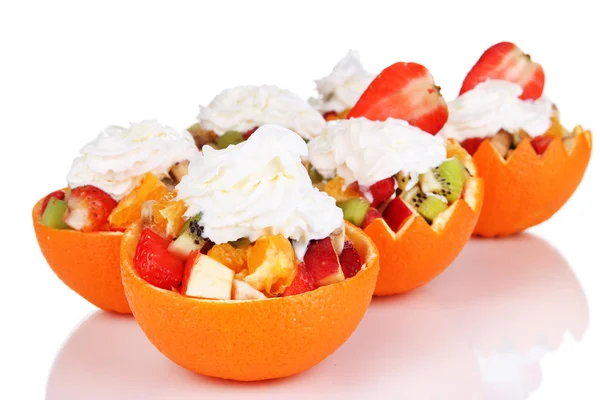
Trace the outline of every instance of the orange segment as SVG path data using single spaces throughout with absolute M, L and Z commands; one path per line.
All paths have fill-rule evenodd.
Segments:
M 122 313 L 131 313 L 123 290 L 120 271 L 119 248 L 122 236 L 121 232 L 91 232 L 85 233 L 74 230 L 57 230 L 40 224 L 42 199 L 36 205 L 32 211 L 33 225 L 39 246 L 47 262 L 57 276 L 71 289 L 91 303 L 104 310 Z
M 109 220 L 112 227 L 117 228 L 126 228 L 141 217 L 141 212 L 143 204 L 149 200 L 159 200 L 168 193 L 167 186 L 163 183 L 151 173 L 147 173 L 143 178 L 140 185 L 134 190 L 122 199 L 110 215 Z
M 345 182 L 343 178 L 338 176 L 333 179 L 327 182 L 322 190 L 329 195 L 334 198 L 339 202 L 347 200 L 352 198 L 361 197 L 361 193 L 354 189 L 352 185 L 350 185 L 344 188 Z
M 565 149 L 562 139 L 554 139 L 542 156 L 536 154 L 529 140 L 524 140 L 507 160 L 501 157 L 488 140 L 483 142 L 473 156 L 481 177 L 485 180 L 485 199 L 481 215 L 474 233 L 485 237 L 504 236 L 516 233 L 543 222 L 548 219 L 563 206 L 575 190 L 582 179 L 590 158 L 592 143 L 591 133 L 577 126 L 575 133 L 573 149 L 569 152 Z
M 243 248 L 237 249 L 228 243 L 214 245 L 208 252 L 207 255 L 223 264 L 237 273 L 244 271 L 247 267 L 248 248 Z
M 248 250 L 248 268 L 249 274 L 244 280 L 258 290 L 263 291 L 267 294 L 272 296 L 281 294 L 290 285 L 296 274 L 297 269 L 295 253 L 290 241 L 281 235 L 272 235 L 259 238 Z
M 302 372 L 318 364 L 343 344 L 357 327 L 370 302 L 378 271 L 378 253 L 371 240 L 357 227 L 346 225 L 346 233 L 366 265 L 355 277 L 305 293 L 294 296 L 244 301 L 221 301 L 196 299 L 154 287 L 139 277 L 133 266 L 133 258 L 141 229 L 139 224 L 133 224 L 124 235 L 121 250 L 122 276 L 126 294 L 137 322 L 148 338 L 160 352 L 182 367 L 197 373 L 215 377 L 245 381 L 263 380 L 284 377 Z
M 176 192 L 174 191 L 168 194 L 156 203 L 152 205 L 153 229 L 159 233 L 163 233 L 167 236 L 174 237 L 180 232 L 185 222 L 183 216 L 187 209 L 185 204 L 182 200 L 177 201 L 173 200 L 176 196 Z

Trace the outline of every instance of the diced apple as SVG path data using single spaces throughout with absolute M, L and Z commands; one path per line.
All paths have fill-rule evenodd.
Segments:
M 186 265 L 182 286 L 181 293 L 186 296 L 210 299 L 218 299 L 227 300 L 231 299 L 234 271 L 208 256 L 195 251 L 190 256 Z
M 382 218 L 382 214 L 381 213 L 378 209 L 374 208 L 370 208 L 367 212 L 366 214 L 362 225 L 361 228 L 364 229 L 374 220 L 378 218 Z
M 342 226 L 334 231 L 330 237 L 331 237 L 333 245 L 335 250 L 338 255 L 341 254 L 344 249 L 345 237 L 345 225 L 342 225 Z
M 313 276 L 317 286 L 324 286 L 344 280 L 344 274 L 342 269 L 336 252 L 333 245 L 331 238 L 328 237 L 324 239 L 312 241 L 307 250 L 305 255 L 304 260 L 308 273 Z
M 386 208 L 383 213 L 383 217 L 388 225 L 392 231 L 397 232 L 407 218 L 413 214 L 411 210 L 404 202 L 400 197 L 397 197 L 391 201 Z
M 247 283 L 241 280 L 233 279 L 232 292 L 231 298 L 235 300 L 246 300 L 265 299 L 266 297 L 263 293 L 257 290 Z

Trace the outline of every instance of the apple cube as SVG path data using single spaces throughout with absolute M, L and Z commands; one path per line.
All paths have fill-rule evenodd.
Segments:
M 185 296 L 195 297 L 209 299 L 218 299 L 227 300 L 231 299 L 234 274 L 232 270 L 207 255 L 202 254 L 198 251 L 194 251 L 189 258 L 185 268 L 181 292 Z
M 383 217 L 388 225 L 392 231 L 397 232 L 400 228 L 406 219 L 413 214 L 412 210 L 408 207 L 400 197 L 396 197 L 391 201 L 383 212 Z
M 344 280 L 344 274 L 334 247 L 331 238 L 328 237 L 324 239 L 312 241 L 309 246 L 304 257 L 304 262 L 308 272 L 314 278 L 316 285 L 320 287 L 339 282 Z
M 246 300 L 265 299 L 266 297 L 263 293 L 257 290 L 249 284 L 241 280 L 235 279 L 234 278 L 232 288 L 232 299 L 237 300 Z

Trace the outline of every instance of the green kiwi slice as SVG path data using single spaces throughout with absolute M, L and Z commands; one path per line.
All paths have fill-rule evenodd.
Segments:
M 419 181 L 422 191 L 426 193 L 431 193 L 443 196 L 447 199 L 449 203 L 458 200 L 461 196 L 466 176 L 466 172 L 464 167 L 460 161 L 454 157 L 445 161 L 437 167 L 419 176 Z
M 176 239 L 169 245 L 169 250 L 183 258 L 187 258 L 190 253 L 195 250 L 201 250 L 208 241 L 202 237 L 203 228 L 199 223 L 202 217 L 202 213 L 200 213 L 195 216 L 187 220 Z
M 448 205 L 444 201 L 432 196 L 427 196 L 417 185 L 414 188 L 404 193 L 401 197 L 404 201 L 419 212 L 427 222 L 432 223 L 435 218 L 443 211 L 447 209 Z
M 362 198 L 355 198 L 344 201 L 336 203 L 342 209 L 343 213 L 344 219 L 353 224 L 359 227 L 361 226 L 363 222 L 370 205 L 368 201 Z
M 233 145 L 238 144 L 244 141 L 244 139 L 241 133 L 236 131 L 229 131 L 220 136 L 216 140 L 216 144 L 219 149 L 226 149 L 229 145 Z
M 70 227 L 63 221 L 63 217 L 67 209 L 67 206 L 65 201 L 53 197 L 49 201 L 45 210 L 41 218 L 41 223 L 46 226 L 56 229 L 67 229 Z

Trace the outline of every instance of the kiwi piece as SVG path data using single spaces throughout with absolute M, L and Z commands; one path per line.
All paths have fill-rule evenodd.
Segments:
M 70 227 L 63 221 L 63 217 L 67 209 L 67 206 L 65 201 L 53 197 L 49 201 L 45 210 L 41 218 L 41 223 L 46 226 L 56 229 L 67 229 Z
M 344 219 L 353 224 L 359 227 L 362 226 L 363 221 L 370 206 L 370 203 L 366 200 L 362 198 L 354 198 L 336 203 L 342 209 L 343 213 Z
M 208 241 L 202 237 L 203 228 L 199 223 L 202 217 L 202 213 L 200 213 L 195 216 L 187 220 L 177 237 L 169 246 L 169 251 L 183 258 L 187 258 L 192 251 L 197 250 L 201 250 Z
M 410 180 L 410 176 L 401 171 L 396 175 L 396 178 L 398 186 L 398 191 L 401 192 L 405 190 Z
M 231 145 L 235 145 L 240 143 L 244 141 L 244 139 L 241 133 L 236 131 L 227 131 L 221 136 L 216 139 L 216 144 L 219 149 L 224 149 Z
M 427 222 L 431 223 L 440 213 L 448 208 L 448 205 L 443 201 L 436 197 L 427 195 L 417 186 L 402 195 L 401 198 L 408 204 L 419 212 Z
M 450 202 L 458 200 L 462 193 L 466 175 L 465 169 L 461 162 L 455 157 L 445 161 L 437 167 L 419 176 L 419 181 L 423 192 L 427 193 L 431 193 L 443 196 Z
M 170 170 L 169 173 L 170 178 L 177 184 L 180 183 L 183 177 L 188 174 L 189 162 L 188 160 L 183 160 L 185 161 L 178 162 L 173 165 Z

